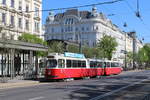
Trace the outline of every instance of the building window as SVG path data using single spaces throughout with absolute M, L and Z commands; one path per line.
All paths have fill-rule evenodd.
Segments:
M 61 31 L 63 34 L 64 31 L 62 27 Z
M 22 10 L 22 1 L 19 1 L 19 5 L 18 9 L 21 10 Z
M 93 42 L 93 47 L 97 45 L 95 44 L 97 43 Z
M 84 31 L 84 27 L 82 27 L 81 30 Z
M 54 32 L 54 28 L 52 28 L 51 30 L 52 34 Z
M 2 4 L 5 5 L 6 5 L 6 0 L 2 0 Z
M 6 14 L 4 13 L 2 13 L 2 23 L 6 24 Z
M 18 27 L 21 28 L 22 28 L 22 18 L 19 18 L 18 21 Z
M 68 18 L 65 20 L 65 24 L 70 25 L 74 23 L 73 18 Z
M 35 17 L 39 17 L 39 8 L 37 7 L 35 7 Z
M 14 16 L 11 16 L 10 21 L 11 26 L 14 26 Z
M 29 20 L 26 20 L 25 23 L 25 29 L 28 30 L 29 30 Z
M 78 31 L 78 28 L 76 26 L 75 31 Z
M 86 30 L 89 31 L 89 27 L 87 27 Z
M 96 30 L 98 30 L 98 26 L 96 26 Z
M 29 12 L 29 5 L 27 3 L 26 8 L 26 12 Z
M 15 8 L 14 7 L 14 0 L 11 0 L 11 7 Z
M 71 19 L 71 24 L 73 24 L 73 19 Z
M 35 32 L 39 32 L 39 23 L 37 22 L 35 22 L 34 25 Z

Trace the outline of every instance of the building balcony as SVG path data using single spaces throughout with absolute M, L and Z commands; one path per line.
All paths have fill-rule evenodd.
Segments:
M 34 17 L 34 20 L 40 21 L 42 19 L 39 17 Z
M 31 15 L 27 13 L 23 15 L 26 17 L 29 18 L 31 17 Z
M 14 8 L 10 7 L 9 10 L 9 11 L 13 13 L 17 13 L 18 11 Z
M 0 9 L 5 10 L 7 11 L 8 9 L 7 5 L 0 5 Z

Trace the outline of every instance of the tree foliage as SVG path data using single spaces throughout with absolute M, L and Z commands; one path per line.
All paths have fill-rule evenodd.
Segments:
M 34 34 L 25 33 L 23 34 L 22 35 L 18 37 L 18 40 L 25 42 L 34 43 L 38 44 L 47 45 L 47 42 L 43 40 L 36 35 Z
M 150 46 L 148 45 L 144 45 L 143 48 L 140 49 L 137 55 L 137 59 L 136 59 L 139 64 L 141 65 L 145 64 L 145 66 L 149 66 L 150 64 Z
M 62 42 L 55 41 L 51 42 L 48 46 L 49 48 L 48 52 L 51 53 L 64 53 L 65 49 L 64 48 L 64 44 Z
M 103 57 L 105 58 L 109 58 L 107 59 L 111 60 L 113 52 L 115 51 L 117 46 L 118 46 L 118 42 L 117 44 L 116 39 L 110 36 L 106 35 L 104 35 L 102 39 L 101 38 L 101 42 L 100 40 L 99 43 L 97 45 L 99 50 L 103 53 Z
M 75 45 L 68 44 L 67 47 L 67 51 L 70 52 L 76 53 L 80 53 L 79 50 L 79 46 Z
M 25 42 L 26 42 L 32 43 L 39 44 L 47 46 L 47 42 L 43 40 L 36 35 L 27 33 L 26 33 L 22 34 L 22 35 L 18 37 L 18 40 Z M 46 56 L 47 54 L 47 53 L 42 51 L 38 51 L 36 52 L 38 56 Z

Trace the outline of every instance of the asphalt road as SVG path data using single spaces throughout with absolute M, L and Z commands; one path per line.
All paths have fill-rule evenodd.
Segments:
M 146 70 L 148 71 L 136 71 L 124 72 L 119 75 L 107 76 L 103 76 L 99 78 L 93 78 L 86 80 L 81 80 L 83 79 L 67 82 L 49 82 L 49 84 L 34 86 L 20 88 L 16 88 L 4 90 L 0 90 L 0 100 L 150 100 L 150 70 Z

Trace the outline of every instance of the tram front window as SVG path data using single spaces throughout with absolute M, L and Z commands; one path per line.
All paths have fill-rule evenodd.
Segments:
M 51 59 L 47 61 L 47 68 L 56 68 L 57 66 L 57 60 L 53 59 Z

